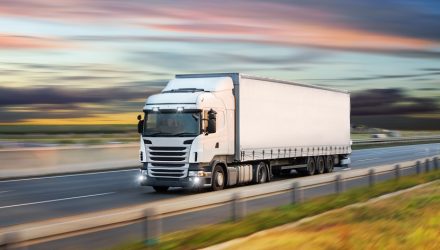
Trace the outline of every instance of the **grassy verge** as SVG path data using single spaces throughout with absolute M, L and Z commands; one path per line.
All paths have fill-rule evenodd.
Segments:
M 147 247 L 141 242 L 129 243 L 113 248 L 114 250 L 125 249 L 133 250 L 142 249 L 196 249 L 216 244 L 236 238 L 246 236 L 259 231 L 299 220 L 300 219 L 322 213 L 329 210 L 364 201 L 388 193 L 407 188 L 434 180 L 440 179 L 440 171 L 436 171 L 416 176 L 403 177 L 398 180 L 392 180 L 376 184 L 374 187 L 368 187 L 352 189 L 339 195 L 331 195 L 313 199 L 301 204 L 288 205 L 255 213 L 238 222 L 227 222 L 215 225 L 211 225 L 164 235 L 160 239 L 160 243 L 152 247 Z
M 295 227 L 267 231 L 264 235 L 257 235 L 229 246 L 226 249 L 314 249 L 440 249 L 440 182 L 428 186 L 360 207 L 350 207 L 321 216 Z

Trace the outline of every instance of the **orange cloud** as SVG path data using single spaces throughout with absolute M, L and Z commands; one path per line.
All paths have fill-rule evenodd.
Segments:
M 50 49 L 64 47 L 59 41 L 49 39 L 41 38 L 26 36 L 4 35 L 0 35 L 0 49 Z

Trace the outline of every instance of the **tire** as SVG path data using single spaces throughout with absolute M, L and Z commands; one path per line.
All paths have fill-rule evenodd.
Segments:
M 304 172 L 303 172 L 305 175 L 310 176 L 314 175 L 316 168 L 316 163 L 313 157 L 308 157 L 307 166 L 304 170 Z
M 226 176 L 223 169 L 220 165 L 216 165 L 214 168 L 212 182 L 211 187 L 213 191 L 216 191 L 224 189 L 226 180 Z
M 253 183 L 257 184 L 262 183 L 268 182 L 269 180 L 268 175 L 268 171 L 267 166 L 264 162 L 260 162 L 256 167 L 253 178 Z
M 325 162 L 323 157 L 321 156 L 315 158 L 316 166 L 315 174 L 320 174 L 324 173 L 325 167 Z
M 334 167 L 334 157 L 332 156 L 327 156 L 326 158 L 324 171 L 325 173 L 329 173 L 333 171 Z
M 160 193 L 164 193 L 168 191 L 169 187 L 167 186 L 153 186 L 153 188 L 156 192 Z

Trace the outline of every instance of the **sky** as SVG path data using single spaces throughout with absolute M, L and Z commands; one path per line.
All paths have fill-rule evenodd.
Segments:
M 376 0 L 364 1 L 342 0 L 301 0 L 289 1 L 227 0 L 217 1 L 203 0 L 155 1 L 133 0 L 0 0 L 0 124 L 121 124 L 136 123 L 136 114 L 140 113 L 147 96 L 160 91 L 175 74 L 218 72 L 239 72 L 348 90 L 352 93 L 352 116 L 365 118 L 362 122 L 380 117 L 405 117 L 409 119 L 423 119 L 427 123 L 440 123 L 440 1 L 431 0 Z

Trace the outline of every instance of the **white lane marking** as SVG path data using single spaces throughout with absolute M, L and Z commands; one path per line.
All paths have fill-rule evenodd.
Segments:
M 10 192 L 14 190 L 7 190 L 5 191 L 0 191 L 0 194 Z
M 77 176 L 92 175 L 110 173 L 120 172 L 137 171 L 135 170 L 139 171 L 139 168 L 135 168 L 131 169 L 120 170 L 104 171 L 96 172 L 84 173 L 72 174 L 62 175 L 48 176 L 38 177 L 34 177 L 18 179 L 6 180 L 0 181 L 0 183 L 11 182 L 15 182 L 33 180 L 48 179 L 55 178 L 70 177 Z
M 361 162 L 365 161 L 378 160 L 382 158 L 367 158 L 365 159 L 356 160 L 353 162 Z
M 26 203 L 12 205 L 4 206 L 0 207 L 0 209 L 10 208 L 15 207 L 25 206 L 38 204 L 55 202 L 60 201 L 70 200 L 77 199 L 93 197 L 107 195 L 115 193 L 116 192 L 106 192 L 108 193 L 103 193 L 88 195 L 81 196 L 71 197 L 56 199 L 42 201 Z

